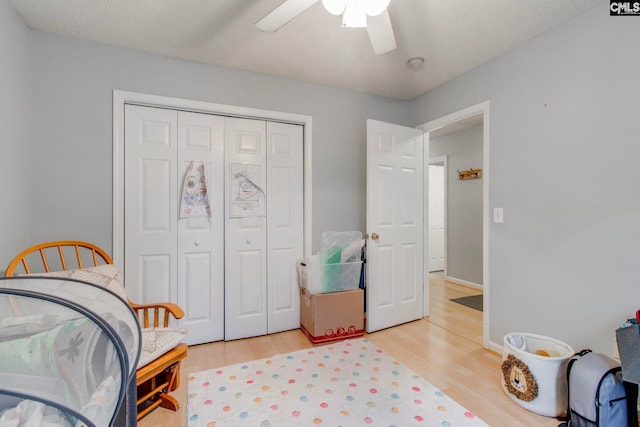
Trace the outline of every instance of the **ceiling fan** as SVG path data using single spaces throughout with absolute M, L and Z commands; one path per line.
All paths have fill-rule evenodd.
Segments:
M 335 15 L 343 15 L 342 27 L 366 28 L 375 54 L 384 54 L 397 48 L 397 44 L 387 9 L 390 0 L 321 0 L 327 11 Z M 320 0 L 285 0 L 282 4 L 268 14 L 255 24 L 259 30 L 273 33 Z

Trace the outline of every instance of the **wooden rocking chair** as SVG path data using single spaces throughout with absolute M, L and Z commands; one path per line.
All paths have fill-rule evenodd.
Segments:
M 56 241 L 36 245 L 23 251 L 12 260 L 5 271 L 5 276 L 13 276 L 19 274 L 33 274 L 82 269 L 113 263 L 109 255 L 97 246 L 89 243 L 77 241 Z M 180 382 L 180 363 L 187 355 L 187 345 L 182 342 L 176 346 L 147 364 L 138 368 L 136 373 L 137 393 L 137 421 L 159 406 L 176 411 L 179 407 L 179 402 L 168 394 L 176 389 Z M 137 315 L 142 329 L 148 328 L 169 327 L 170 318 L 181 319 L 184 315 L 183 310 L 175 304 L 167 302 L 152 304 L 137 304 L 129 301 L 130 305 Z

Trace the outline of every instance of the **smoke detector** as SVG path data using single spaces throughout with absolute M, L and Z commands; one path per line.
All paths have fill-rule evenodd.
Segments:
M 425 61 L 423 57 L 412 57 L 407 61 L 407 65 L 411 70 L 416 71 L 423 70 L 425 67 Z

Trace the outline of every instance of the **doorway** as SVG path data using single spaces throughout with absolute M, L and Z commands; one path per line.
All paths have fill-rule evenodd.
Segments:
M 428 173 L 429 177 L 429 236 L 428 241 L 430 246 L 429 251 L 429 268 L 428 272 L 443 276 L 446 276 L 446 226 L 447 207 L 446 198 L 447 173 L 446 156 L 440 156 L 436 157 L 432 157 L 429 161 Z
M 418 126 L 428 133 L 429 146 L 428 151 L 431 159 L 448 154 L 434 142 L 445 143 L 456 139 L 451 135 L 468 133 L 475 134 L 478 141 L 477 153 L 473 155 L 462 152 L 458 146 L 447 159 L 449 171 L 445 180 L 449 183 L 447 196 L 448 214 L 445 218 L 446 234 L 443 240 L 447 242 L 444 255 L 445 264 L 444 269 L 428 273 L 428 314 L 430 318 L 439 318 L 433 323 L 439 323 L 451 330 L 480 342 L 488 349 L 489 341 L 489 298 L 484 296 L 489 296 L 488 251 L 488 235 L 489 129 L 489 102 L 487 101 Z M 451 301 L 452 298 L 483 294 L 481 305 L 482 311 Z M 459 181 L 458 171 L 482 168 L 480 179 Z M 469 207 L 469 196 L 454 196 L 450 194 L 455 185 L 463 195 L 473 189 L 476 206 Z M 456 216 L 462 213 L 469 214 L 474 211 L 473 228 L 468 221 L 462 222 Z M 469 239 L 470 233 L 475 235 L 473 241 L 463 242 L 463 238 Z M 429 253 L 429 262 L 434 258 Z M 455 155 L 458 159 L 457 163 L 453 160 Z M 456 201 L 454 197 L 463 197 Z

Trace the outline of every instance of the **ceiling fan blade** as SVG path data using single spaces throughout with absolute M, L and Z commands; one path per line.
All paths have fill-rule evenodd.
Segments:
M 255 24 L 259 30 L 269 32 L 274 32 L 283 26 L 311 6 L 320 0 L 287 0 Z
M 383 54 L 391 51 L 397 48 L 397 44 L 395 36 L 388 12 L 386 9 L 384 12 L 376 16 L 367 16 L 367 30 L 373 49 L 376 54 Z

